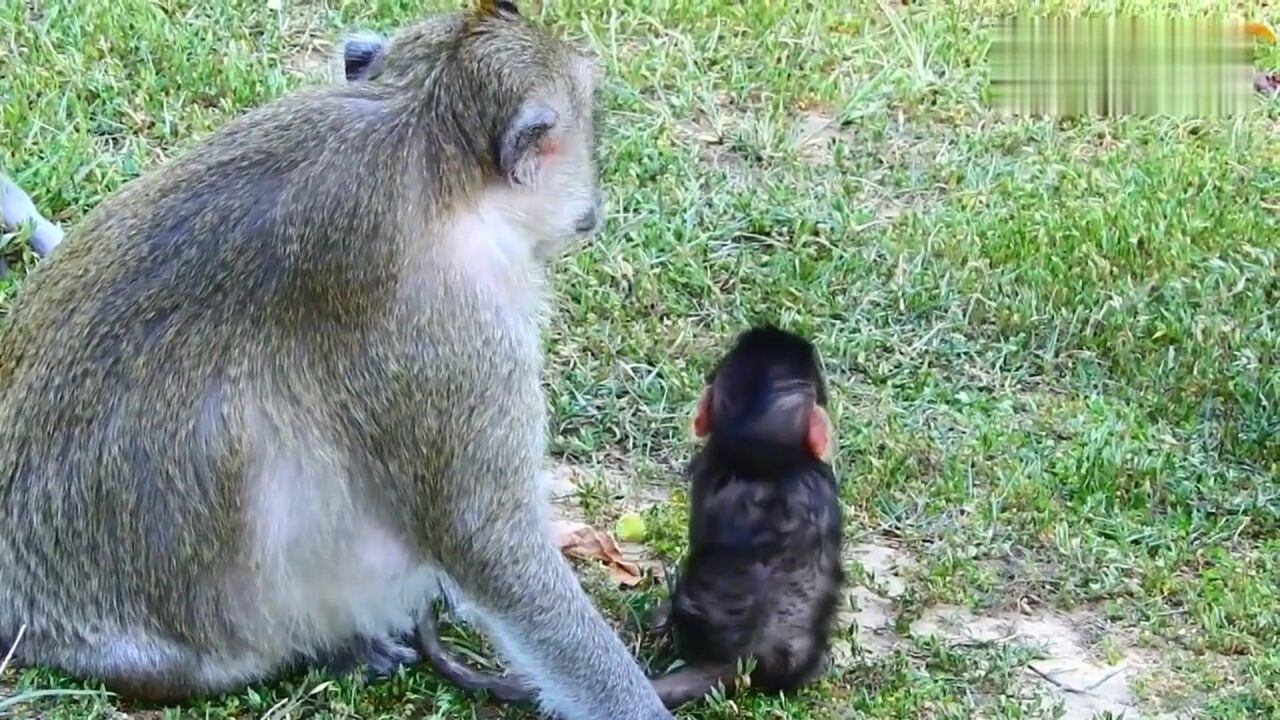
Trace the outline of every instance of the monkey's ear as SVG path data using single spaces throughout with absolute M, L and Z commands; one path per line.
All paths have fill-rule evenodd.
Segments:
M 345 81 L 352 82 L 367 79 L 378 66 L 385 50 L 386 42 L 382 36 L 374 33 L 357 33 L 344 39 L 342 45 L 342 58 Z
M 695 439 L 701 439 L 706 437 L 710 431 L 711 388 L 707 387 L 702 392 L 697 403 L 696 408 L 691 421 L 691 433 Z
M 831 463 L 834 455 L 834 447 L 832 425 L 828 415 L 821 406 L 815 406 L 809 414 L 806 442 L 809 451 L 816 457 L 829 464 Z
M 559 113 L 546 102 L 537 99 L 524 102 L 508 121 L 497 139 L 497 160 L 500 171 L 514 185 L 524 185 L 532 181 L 540 168 L 542 158 L 555 150 L 554 144 L 548 142 L 548 135 L 559 120 Z

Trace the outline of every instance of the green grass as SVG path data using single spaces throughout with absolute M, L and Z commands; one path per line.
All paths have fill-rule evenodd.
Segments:
M 907 634 L 909 623 L 942 602 L 989 614 L 1024 607 L 1094 620 L 1099 655 L 1137 653 L 1158 661 L 1134 686 L 1145 710 L 1217 718 L 1280 717 L 1280 176 L 1280 103 L 1271 100 L 1241 119 L 1014 120 L 985 110 L 986 16 L 1022 4 L 1010 1 L 797 3 L 672 0 L 564 0 L 546 3 L 545 19 L 593 43 L 608 67 L 601 162 L 610 204 L 609 226 L 592 245 L 556 265 L 557 314 L 547 341 L 555 452 L 565 460 L 670 489 L 690 448 L 683 429 L 700 378 L 733 333 L 755 318 L 777 319 L 815 338 L 830 372 L 851 543 L 890 543 L 916 558 L 893 605 L 899 635 L 887 652 L 844 662 L 819 684 L 788 700 L 757 695 L 691 707 L 686 718 L 1054 718 L 1053 699 L 1028 692 L 1033 651 L 1015 642 L 958 644 Z M 70 224 L 126 180 L 183 150 L 232 114 L 297 86 L 314 48 L 353 24 L 386 29 L 439 5 L 394 0 L 268 3 L 256 0 L 0 0 L 0 162 L 56 220 Z M 148 717 L 261 717 L 282 701 L 271 717 L 522 717 L 521 712 L 476 703 L 419 670 L 374 685 L 303 677 Z M 629 505 L 648 509 L 655 553 L 674 559 L 683 548 L 681 494 L 645 502 L 593 481 L 582 496 L 592 521 L 608 522 Z M 655 673 L 668 662 L 638 633 L 636 618 L 661 591 L 613 592 L 585 567 L 602 606 Z M 1189 12 L 1232 7 L 1280 24 L 1274 2 L 1040 2 L 1043 7 Z M 102 697 L 66 696 L 6 709 L 47 718 L 111 717 L 114 704 Z M 16 692 L 85 687 L 47 672 L 9 672 L 0 685 Z M 18 272 L 0 283 L 0 321 L 32 260 L 14 237 L 5 256 Z M 1280 68 L 1280 48 L 1258 51 L 1258 64 Z M 796 142 L 799 127 L 817 131 L 817 145 Z

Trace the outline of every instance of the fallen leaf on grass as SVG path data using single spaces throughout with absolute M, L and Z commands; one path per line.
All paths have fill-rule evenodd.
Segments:
M 609 535 L 581 522 L 563 520 L 556 522 L 555 535 L 560 551 L 570 557 L 600 561 L 606 564 L 613 579 L 621 585 L 627 587 L 634 587 L 643 580 L 639 566 L 625 559 L 615 540 Z

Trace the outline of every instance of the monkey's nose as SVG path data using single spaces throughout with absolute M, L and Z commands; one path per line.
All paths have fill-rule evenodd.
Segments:
M 575 225 L 575 231 L 581 234 L 586 234 L 595 230 L 599 223 L 602 214 L 603 200 L 602 193 L 595 191 L 593 198 L 593 204 L 592 208 L 581 216 Z
M 595 228 L 598 222 L 598 214 L 596 210 L 592 209 L 579 218 L 575 226 L 575 231 L 580 234 L 586 234 L 592 232 Z

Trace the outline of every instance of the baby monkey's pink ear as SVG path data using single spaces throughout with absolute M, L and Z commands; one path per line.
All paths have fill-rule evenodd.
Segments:
M 828 415 L 822 407 L 815 405 L 809 414 L 806 441 L 809 451 L 817 458 L 830 465 L 834 454 L 834 444 L 832 436 L 832 426 Z
M 707 387 L 702 392 L 699 398 L 691 423 L 691 431 L 694 438 L 699 439 L 705 438 L 709 434 L 710 428 L 711 388 Z

